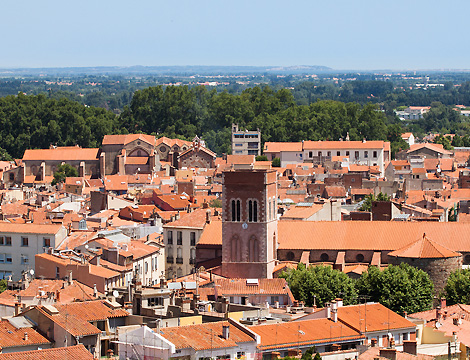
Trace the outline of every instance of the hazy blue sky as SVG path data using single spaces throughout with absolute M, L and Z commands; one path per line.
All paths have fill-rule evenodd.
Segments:
M 78 1 L 38 0 L 4 1 L 0 7 L 0 30 L 3 35 L 0 47 L 0 67 L 39 67 L 131 65 L 323 65 L 338 69 L 470 69 L 470 48 L 468 44 L 470 0 L 437 1 L 433 0 L 355 0 L 266 1 L 248 0 L 141 0 L 134 1 L 82 0 Z

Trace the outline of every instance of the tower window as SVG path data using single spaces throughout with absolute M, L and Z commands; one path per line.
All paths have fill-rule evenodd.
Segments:
M 231 217 L 232 221 L 237 221 L 239 222 L 241 217 L 240 212 L 241 214 L 240 207 L 241 205 L 240 200 L 232 200 L 231 203 L 231 212 L 232 216 Z
M 258 222 L 258 204 L 257 200 L 249 200 L 248 204 L 248 208 L 249 222 Z

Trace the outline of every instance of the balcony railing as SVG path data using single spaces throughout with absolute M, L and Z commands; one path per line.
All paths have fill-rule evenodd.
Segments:
M 176 259 L 176 263 L 179 264 L 183 264 L 183 258 L 181 257 L 177 257 Z
M 174 258 L 169 256 L 167 258 L 167 263 L 174 263 Z
M 196 259 L 190 258 L 189 261 L 190 264 L 195 264 L 196 263 Z

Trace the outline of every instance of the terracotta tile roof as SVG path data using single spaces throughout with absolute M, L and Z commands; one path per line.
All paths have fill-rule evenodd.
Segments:
M 127 134 L 123 135 L 105 135 L 102 142 L 102 145 L 125 145 L 133 141 L 138 139 L 148 143 L 152 145 L 156 144 L 155 136 L 143 134 Z
M 407 133 L 404 133 L 400 136 L 404 139 L 406 139 L 410 138 L 413 134 L 410 132 L 405 132 Z
M 7 320 L 0 320 L 0 348 L 5 349 L 10 347 L 27 346 L 31 345 L 48 344 L 51 342 L 45 338 L 32 328 L 20 328 L 18 329 L 14 326 Z M 27 340 L 25 340 L 24 335 L 28 334 Z
M 426 174 L 426 170 L 427 169 L 423 168 L 415 167 L 417 168 L 413 168 L 412 171 L 413 174 Z
M 222 245 L 222 220 L 212 220 L 211 223 L 206 225 L 202 234 L 198 241 L 198 245 Z
M 69 147 L 59 147 L 52 149 L 28 149 L 25 151 L 22 161 L 49 161 L 53 160 L 60 161 L 67 161 L 80 160 L 85 161 L 94 160 L 98 160 L 98 154 L 100 150 L 99 148 L 83 148 L 76 146 Z
M 214 209 L 212 208 L 204 209 L 200 208 L 202 209 L 197 209 L 192 211 L 192 212 L 187 214 L 179 219 L 172 222 L 168 223 L 163 226 L 165 228 L 193 228 L 202 229 L 206 226 L 206 221 L 207 211 L 211 212 L 211 218 L 214 213 Z
M 128 183 L 127 181 L 128 179 L 126 175 L 108 175 L 110 176 L 106 176 L 104 180 L 104 184 L 105 190 L 110 191 L 127 191 L 128 189 Z
M 254 164 L 255 162 L 255 155 L 227 155 L 227 164 L 235 165 L 239 165 Z
M 338 307 L 338 320 L 358 331 L 365 331 L 365 324 L 367 332 L 386 331 L 395 329 L 416 328 L 415 324 L 408 320 L 382 305 L 378 303 L 374 303 L 365 305 L 364 304 Z
M 366 142 L 358 141 L 304 141 L 303 146 L 303 150 L 321 150 L 325 149 L 329 150 L 344 149 L 385 149 L 387 144 L 389 147 L 390 142 L 378 141 L 364 141 Z
M 188 147 L 192 146 L 192 142 L 179 139 L 172 139 L 165 137 L 161 137 L 156 140 L 155 147 L 157 147 L 161 144 L 164 144 L 170 146 L 168 147 L 172 147 L 176 144 L 180 148 L 185 145 Z
M 178 157 L 188 154 L 192 152 L 200 152 L 198 151 L 204 152 L 215 159 L 217 154 L 209 149 L 205 147 L 200 147 L 196 150 L 191 143 L 191 147 L 185 151 L 182 152 Z
M 446 247 L 451 251 L 470 252 L 470 225 L 463 223 L 399 222 L 381 222 L 361 221 L 339 222 L 323 222 L 291 221 L 278 221 L 279 249 L 294 249 L 307 250 L 311 249 L 338 250 L 348 249 L 353 250 L 396 250 L 416 242 L 424 233 L 436 243 Z
M 0 304 L 13 307 L 16 302 L 17 302 L 17 298 L 16 297 L 17 291 L 11 290 L 6 290 L 1 293 L 0 294 Z
M 44 315 L 56 324 L 62 328 L 73 336 L 84 336 L 98 334 L 102 331 L 87 321 L 79 317 L 74 314 L 70 314 L 65 312 L 57 314 L 52 315 L 46 310 L 44 306 L 38 306 L 37 309 Z
M 446 306 L 441 309 L 443 311 L 447 311 L 447 316 L 451 317 L 454 315 L 464 316 L 466 320 L 470 321 L 470 306 L 465 304 L 456 304 L 454 305 Z M 423 319 L 429 322 L 436 319 L 436 309 L 410 314 L 407 317 L 419 319 Z
M 415 242 L 402 248 L 389 253 L 388 255 L 393 257 L 414 258 L 444 258 L 457 257 L 461 256 L 461 254 L 450 250 L 441 245 L 436 243 L 427 237 L 423 233 L 423 237 L 419 239 Z
M 342 186 L 325 186 L 325 187 L 324 191 L 327 197 L 346 197 L 347 195 L 346 189 Z
M 302 142 L 265 142 L 263 152 L 277 153 L 283 151 L 292 151 L 301 152 L 302 150 Z
M 78 302 L 74 303 L 65 305 L 57 305 L 55 306 L 59 312 L 59 313 L 77 317 L 78 318 L 90 322 L 95 321 L 99 321 L 111 318 L 126 317 L 130 314 L 128 312 L 121 308 L 114 309 L 110 306 L 106 305 L 107 301 L 105 300 L 96 300 L 92 301 Z
M 409 153 L 414 152 L 425 148 L 433 151 L 441 153 L 441 154 L 452 155 L 452 152 L 444 149 L 442 144 L 420 143 L 422 144 L 417 144 L 411 145 L 410 149 L 406 152 Z
M 28 209 L 32 209 L 29 206 L 24 204 L 22 200 L 17 202 L 9 203 L 2 204 L 0 207 L 1 210 L 4 215 L 26 215 L 28 211 Z
M 93 360 L 93 355 L 81 344 L 79 345 L 66 347 L 45 349 L 39 350 L 28 351 L 8 353 L 4 353 L 0 354 L 0 360 L 59 360 L 72 359 L 89 360 Z
M 68 185 L 83 185 L 85 178 L 81 177 L 67 177 L 65 180 L 65 184 Z
M 67 281 L 62 280 L 34 279 L 26 289 L 18 291 L 16 295 L 23 297 L 41 297 L 40 290 L 44 291 L 46 293 L 51 292 L 55 294 L 59 291 L 60 293 L 60 299 L 59 303 L 65 303 L 77 300 L 94 300 L 93 292 L 93 288 L 86 285 L 82 284 L 75 280 L 72 284 L 68 284 Z
M 126 164 L 139 165 L 145 165 L 148 163 L 149 159 L 148 157 L 126 157 L 126 161 L 125 159 Z
M 351 188 L 350 191 L 351 195 L 364 195 L 373 194 L 374 192 L 374 190 L 372 189 L 359 189 Z
M 176 210 L 180 209 L 178 210 L 186 209 L 188 205 L 194 208 L 194 207 L 198 207 L 198 206 L 191 203 L 190 200 L 189 196 L 177 195 L 178 194 L 173 194 L 171 195 L 159 195 L 158 198 L 162 201 L 167 204 L 172 208 Z
M 96 233 L 92 231 L 85 231 L 79 230 L 81 231 L 76 231 L 72 232 L 70 236 L 69 236 L 61 242 L 57 248 L 57 250 L 74 249 L 79 246 L 83 245 L 96 235 Z
M 410 164 L 408 160 L 392 160 L 391 162 L 393 166 L 410 166 Z
M 375 359 L 384 360 L 390 360 L 386 357 L 380 356 L 380 347 L 372 347 L 359 355 L 358 360 L 377 360 Z M 415 355 L 400 351 L 396 351 L 396 360 L 434 360 L 435 356 L 430 355 L 420 354 Z
M 324 207 L 323 206 L 322 204 L 312 204 L 312 206 L 292 206 L 282 215 L 280 219 L 283 220 L 287 219 L 296 220 L 303 220 L 308 218 L 312 216 Z
M 275 324 L 259 325 L 250 327 L 250 329 L 261 336 L 261 341 L 258 347 L 263 350 L 279 348 L 288 348 L 311 345 L 322 343 L 328 343 L 332 341 L 340 341 L 356 339 L 360 339 L 364 337 L 357 331 L 346 325 L 339 323 L 335 323 L 328 319 L 313 319 L 311 320 L 301 320 Z
M 218 295 L 228 296 L 241 295 L 276 295 L 280 294 L 287 295 L 291 295 L 290 290 L 285 279 L 279 278 L 269 279 L 261 278 L 257 279 L 258 283 L 257 285 L 251 285 L 247 283 L 247 279 L 218 279 L 214 280 L 214 286 Z
M 5 222 L 0 222 L 0 233 L 9 233 L 9 232 L 13 233 L 34 234 L 56 234 L 62 227 L 62 225 L 35 224 L 34 223 L 16 224 L 9 223 Z
M 209 349 L 228 348 L 236 347 L 238 343 L 242 343 L 256 341 L 245 332 L 233 325 L 228 321 L 221 321 L 219 322 L 207 323 L 160 329 L 160 334 L 175 345 L 176 349 L 187 349 L 191 348 L 197 351 Z M 222 327 L 228 325 L 230 335 L 228 339 L 224 339 L 222 336 Z

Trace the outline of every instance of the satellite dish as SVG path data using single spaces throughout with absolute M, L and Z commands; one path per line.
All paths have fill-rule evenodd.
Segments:
M 112 293 L 115 298 L 119 297 L 119 292 L 116 290 L 114 290 L 113 293 Z
M 85 246 L 85 249 L 88 249 L 89 247 L 89 245 L 87 243 Z
M 35 272 L 34 271 L 33 269 L 29 269 L 31 270 L 29 271 L 31 276 L 33 276 Z

